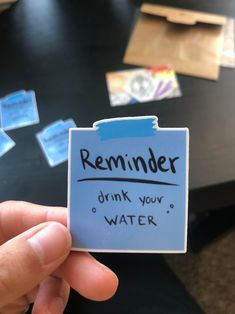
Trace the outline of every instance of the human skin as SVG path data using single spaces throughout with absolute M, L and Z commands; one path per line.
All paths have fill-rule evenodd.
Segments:
M 7 201 L 0 204 L 0 314 L 15 313 L 13 314 L 24 313 L 28 308 L 30 303 L 34 303 L 32 314 L 44 313 L 57 314 L 63 313 L 67 303 L 70 289 L 70 286 L 83 296 L 91 300 L 102 301 L 111 297 L 116 291 L 118 284 L 118 278 L 111 270 L 104 265 L 100 263 L 88 253 L 82 252 L 71 252 L 71 235 L 66 227 L 67 219 L 67 209 L 60 207 L 48 207 L 20 201 Z

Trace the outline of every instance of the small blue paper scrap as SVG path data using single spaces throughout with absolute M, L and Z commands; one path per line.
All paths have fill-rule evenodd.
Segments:
M 11 149 L 15 146 L 15 142 L 0 128 L 0 157 L 1 157 Z
M 1 127 L 5 130 L 11 130 L 17 128 L 23 127 L 39 123 L 39 117 L 38 113 L 36 100 L 34 91 L 27 91 L 22 90 L 8 95 L 1 99 L 0 100 Z
M 56 166 L 68 160 L 68 134 L 69 128 L 74 128 L 77 126 L 72 119 L 64 120 L 60 120 L 56 121 L 45 128 L 40 132 L 36 134 L 37 139 L 48 162 L 51 167 Z
M 101 252 L 143 252 L 150 253 L 185 252 L 187 244 L 187 214 L 188 192 L 188 157 L 189 133 L 187 128 L 159 128 L 155 116 L 123 118 L 104 120 L 94 123 L 93 128 L 70 129 L 70 145 L 68 187 L 69 227 L 72 235 L 73 250 Z

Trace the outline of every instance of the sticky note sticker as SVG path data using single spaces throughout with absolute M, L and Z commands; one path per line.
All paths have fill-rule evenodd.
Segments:
M 49 125 L 40 132 L 35 135 L 43 152 L 48 162 L 48 164 L 52 167 L 56 166 L 68 160 L 68 134 L 69 128 L 75 128 L 76 126 L 75 122 L 71 119 L 63 121 L 64 120 L 58 120 Z
M 153 116 L 146 117 L 137 117 L 102 120 L 95 123 L 92 128 L 84 128 L 70 129 L 68 183 L 69 228 L 72 235 L 74 250 L 101 252 L 186 252 L 187 226 L 188 179 L 188 157 L 189 133 L 187 128 L 158 128 L 157 117 Z
M 0 128 L 0 157 L 1 157 L 11 149 L 15 146 L 15 142 Z
M 39 118 L 36 100 L 34 91 L 19 91 L 8 95 L 0 100 L 1 127 L 5 130 L 11 130 L 17 128 L 23 127 L 39 123 Z

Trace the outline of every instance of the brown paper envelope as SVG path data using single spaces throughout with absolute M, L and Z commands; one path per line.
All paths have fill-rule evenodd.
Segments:
M 10 8 L 11 6 L 11 4 L 1 4 L 0 2 L 0 13 Z
M 16 2 L 18 0 L 0 0 L 0 5 L 4 4 L 8 5 L 8 4 Z
M 218 79 L 219 73 L 219 68 L 223 43 L 223 26 L 226 22 L 226 18 L 222 16 L 187 10 L 178 9 L 156 5 L 144 4 L 141 8 L 141 12 L 128 45 L 124 59 L 124 63 L 146 66 L 157 66 L 167 64 L 172 64 L 175 70 L 180 73 L 210 79 Z
M 0 4 L 8 4 L 16 2 L 18 0 L 0 0 Z

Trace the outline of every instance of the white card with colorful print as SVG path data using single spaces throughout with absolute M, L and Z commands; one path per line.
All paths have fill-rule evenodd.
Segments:
M 169 65 L 165 66 L 149 68 L 140 68 L 106 73 L 106 78 L 109 95 L 110 102 L 111 106 L 130 105 L 134 105 L 136 104 L 150 101 L 161 100 L 165 98 L 170 98 L 179 97 L 182 95 L 177 78 L 172 66 Z

